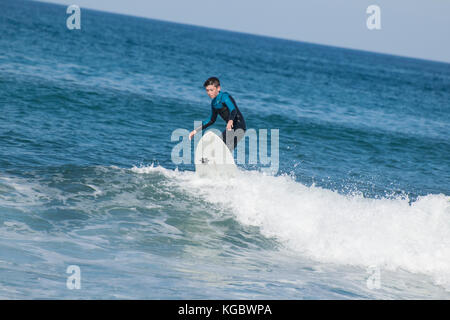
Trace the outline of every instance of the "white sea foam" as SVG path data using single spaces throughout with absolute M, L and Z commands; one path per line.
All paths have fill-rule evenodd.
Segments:
M 227 180 L 216 181 L 198 178 L 193 172 L 178 172 L 160 167 L 150 166 L 131 170 L 141 173 L 162 173 L 187 192 L 193 193 L 222 208 L 229 210 L 240 223 L 259 227 L 262 234 L 268 237 L 274 237 L 288 248 L 318 261 L 329 263 L 344 264 L 367 267 L 376 266 L 390 270 L 400 269 L 431 276 L 436 283 L 450 290 L 450 196 L 442 194 L 432 194 L 420 197 L 411 204 L 408 199 L 366 198 L 361 195 L 347 195 L 313 186 L 309 187 L 297 182 L 289 176 L 270 176 L 254 171 L 241 172 L 238 177 Z
M 234 178 L 217 180 L 200 178 L 192 171 L 171 170 L 152 165 L 144 167 L 134 167 L 130 170 L 121 168 L 112 168 L 127 177 L 127 171 L 143 175 L 131 181 L 138 186 L 145 185 L 149 181 L 145 175 L 156 175 L 163 178 L 164 193 L 175 189 L 189 194 L 190 199 L 198 198 L 215 206 L 222 212 L 232 215 L 239 223 L 258 227 L 263 236 L 274 238 L 294 254 L 321 262 L 339 265 L 350 265 L 364 268 L 376 266 L 386 270 L 402 270 L 429 276 L 436 283 L 450 291 L 450 196 L 441 194 L 432 194 L 420 197 L 416 200 L 383 198 L 379 199 L 366 198 L 359 194 L 346 195 L 314 186 L 305 186 L 289 176 L 270 176 L 254 171 L 244 171 Z M 108 229 L 109 224 L 83 226 L 82 232 L 62 233 L 56 229 L 49 235 L 29 226 L 26 221 L 17 220 L 11 215 L 0 224 L 0 232 L 3 239 L 26 242 L 32 240 L 38 242 L 68 242 L 79 248 L 91 249 L 108 243 L 109 239 L 87 232 L 90 228 Z M 60 202 L 57 207 L 69 208 L 64 204 L 74 196 L 53 188 L 23 179 L 2 177 L 0 181 L 3 189 L 0 199 L 0 206 L 22 210 L 31 213 L 55 198 Z M 93 190 L 82 192 L 78 202 L 70 203 L 73 208 L 85 212 L 97 212 L 102 195 L 114 189 L 114 196 L 101 206 L 107 205 L 102 212 L 108 212 L 115 207 L 131 207 L 164 208 L 164 204 L 156 202 L 148 197 L 138 197 L 135 191 L 124 191 L 121 182 L 117 185 L 108 183 L 97 185 L 89 184 Z M 124 178 L 123 183 L 129 184 L 130 180 Z M 180 231 L 169 230 L 173 235 Z
M 29 182 L 24 179 L 16 177 L 10 177 L 4 176 L 0 178 L 0 206 L 3 206 L 21 208 L 25 205 L 32 206 L 40 203 L 40 200 L 46 196 L 39 192 L 39 184 Z

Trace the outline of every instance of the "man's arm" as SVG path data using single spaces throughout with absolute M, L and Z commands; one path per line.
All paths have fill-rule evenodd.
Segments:
M 232 120 L 233 122 L 235 118 L 237 113 L 237 110 L 234 103 L 233 102 L 230 98 L 231 97 L 227 94 L 223 102 L 226 104 L 229 110 L 229 116 L 228 121 Z
M 202 125 L 195 129 L 196 131 L 203 130 L 215 123 L 218 114 L 217 110 L 213 107 L 211 107 L 211 113 L 210 117 L 208 121 L 203 121 Z
M 216 109 L 211 106 L 211 114 L 209 120 L 210 121 L 203 121 L 202 125 L 198 127 L 192 131 L 191 132 L 189 136 L 189 139 L 191 139 L 193 135 L 195 135 L 198 131 L 203 130 L 215 123 L 218 113 Z
M 227 130 L 231 130 L 233 127 L 234 120 L 236 116 L 237 112 L 237 109 L 233 101 L 228 94 L 227 94 L 223 102 L 226 104 L 229 110 L 229 117 L 227 123 Z

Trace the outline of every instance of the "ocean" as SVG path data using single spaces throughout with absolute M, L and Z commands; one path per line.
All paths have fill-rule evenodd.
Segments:
M 450 64 L 313 44 L 95 11 L 81 8 L 81 29 L 68 29 L 66 6 L 19 0 L 0 0 L 0 258 L 0 299 L 450 299 Z M 193 162 L 174 162 L 173 151 L 194 127 L 194 122 L 209 119 L 211 102 L 202 85 L 210 75 L 220 78 L 222 90 L 233 95 L 250 129 L 268 131 L 267 150 L 272 155 L 273 129 L 278 131 L 278 163 L 272 172 L 265 171 L 266 163 L 239 163 L 239 176 L 227 178 L 203 178 L 196 176 Z M 223 131 L 225 123 L 219 118 L 212 128 Z M 186 133 L 173 140 L 174 132 Z

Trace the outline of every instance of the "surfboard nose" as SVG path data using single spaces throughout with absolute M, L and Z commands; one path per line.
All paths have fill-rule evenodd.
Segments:
M 219 136 L 210 130 L 204 134 L 198 143 L 195 152 L 195 160 L 194 160 L 196 172 L 201 176 L 210 176 L 214 175 L 227 176 L 233 176 L 237 170 L 232 153 Z

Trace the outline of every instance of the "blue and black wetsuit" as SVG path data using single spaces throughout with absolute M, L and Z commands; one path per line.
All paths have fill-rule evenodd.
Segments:
M 246 130 L 246 126 L 244 118 L 241 113 L 235 101 L 232 96 L 225 92 L 219 92 L 216 98 L 213 99 L 211 103 L 211 115 L 208 121 L 203 121 L 202 126 L 201 126 L 195 130 L 203 129 L 203 130 L 215 123 L 218 114 L 227 124 L 229 120 L 233 120 L 233 126 L 232 130 L 235 131 L 238 129 L 243 129 L 238 131 L 234 134 L 233 145 L 231 145 L 231 140 L 229 146 L 230 150 L 234 150 L 237 144 L 242 138 Z M 226 139 L 227 133 L 226 128 L 222 133 L 223 142 L 227 143 Z

